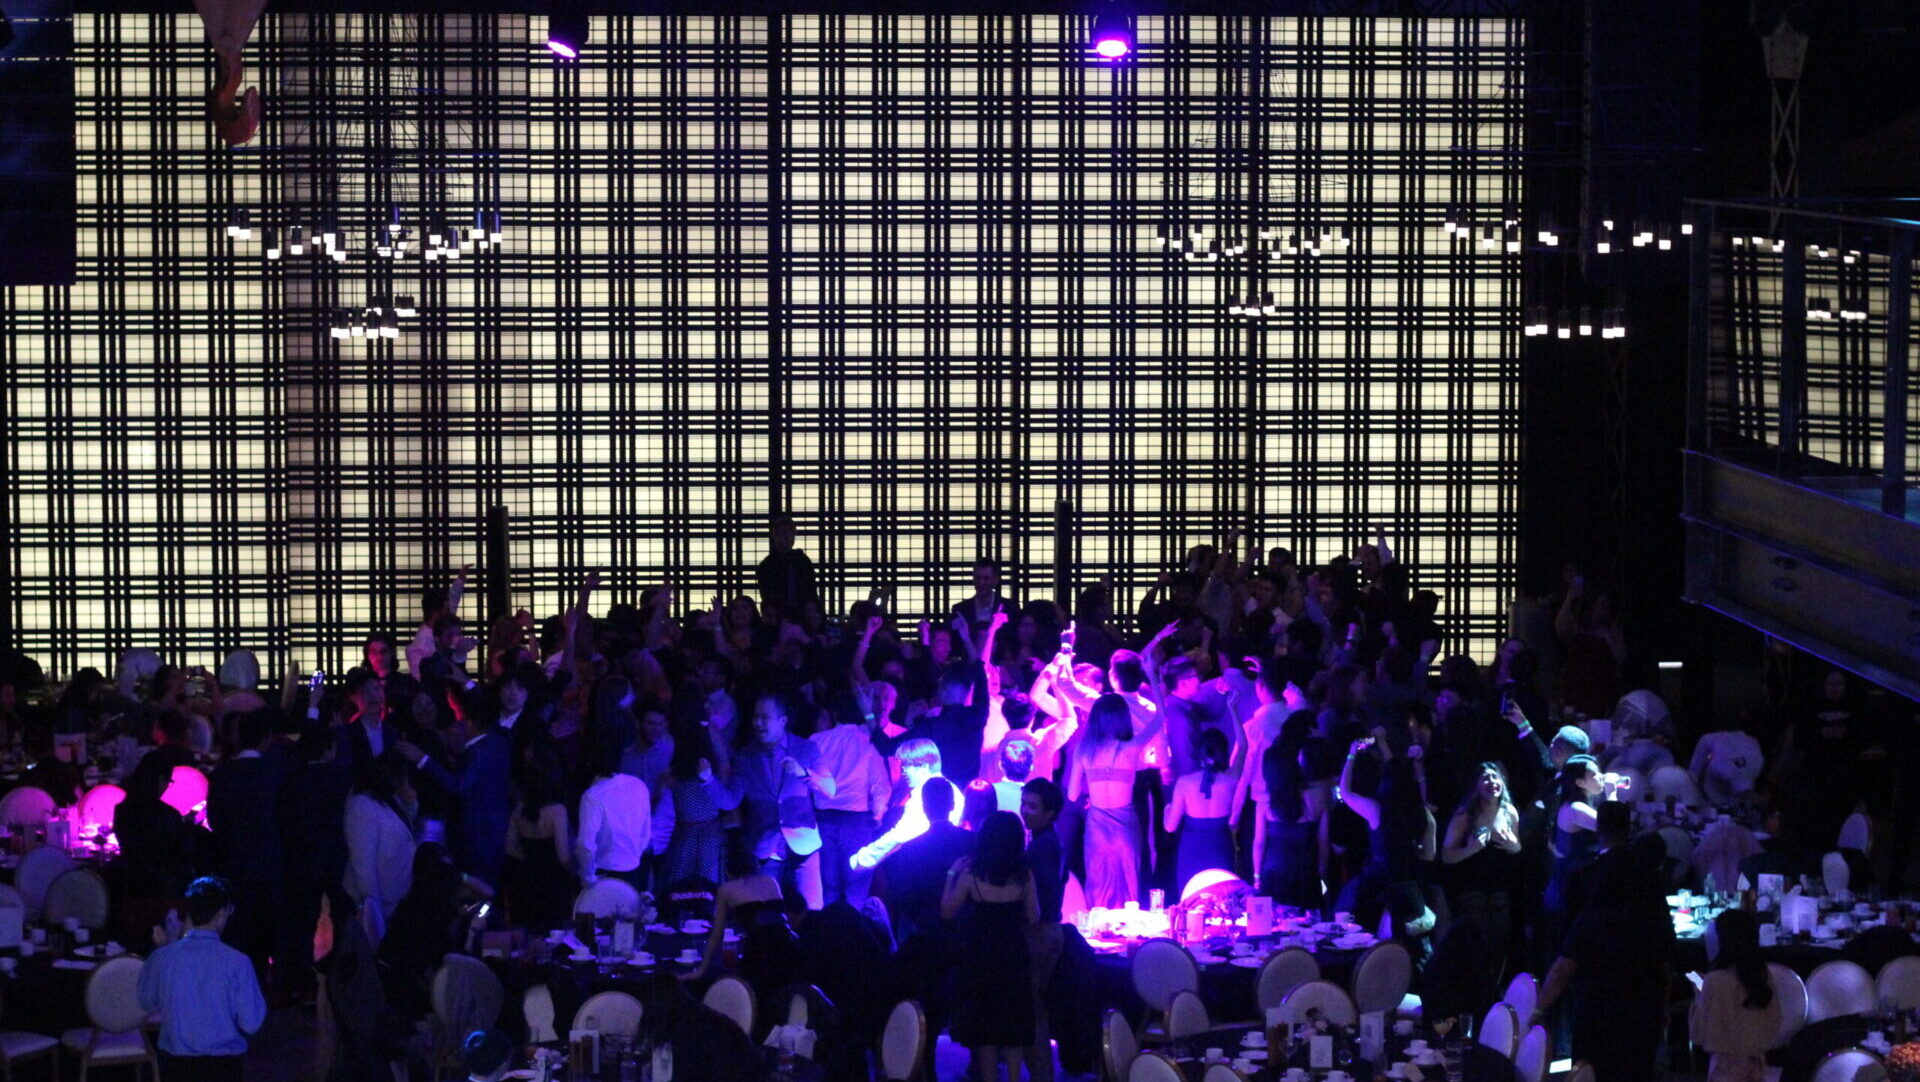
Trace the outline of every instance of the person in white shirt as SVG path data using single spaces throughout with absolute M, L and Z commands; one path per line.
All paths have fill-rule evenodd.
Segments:
M 651 846 L 652 804 L 647 784 L 635 776 L 618 773 L 623 748 L 610 739 L 607 746 L 597 749 L 597 778 L 581 796 L 579 829 L 575 840 L 575 867 L 584 886 L 603 878 L 620 878 L 639 889 L 645 889 L 640 872 L 642 861 Z
M 443 592 L 436 589 L 428 591 L 424 605 L 424 619 L 406 648 L 405 653 L 409 672 L 417 678 L 421 675 L 421 665 L 441 648 L 434 629 L 435 620 L 443 614 L 457 617 L 459 607 L 472 566 L 468 564 L 462 567 L 449 587 Z
M 857 909 L 867 901 L 871 883 L 871 869 L 853 866 L 851 858 L 873 840 L 889 806 L 893 786 L 885 763 L 872 743 L 871 722 L 850 693 L 836 696 L 823 713 L 827 726 L 809 738 L 819 751 L 817 769 L 834 777 L 834 794 L 814 796 L 815 809 L 823 844 L 821 864 L 823 896 L 827 904 L 843 898 Z
M 930 739 L 916 738 L 901 744 L 896 754 L 907 790 L 899 820 L 881 836 L 855 854 L 850 861 L 853 867 L 870 869 L 881 863 L 902 845 L 926 832 L 929 822 L 921 803 L 921 790 L 929 779 L 941 776 L 942 762 L 938 747 Z M 962 823 L 963 810 L 956 801 L 950 810 L 949 821 L 956 826 Z
M 362 766 L 344 810 L 344 823 L 349 859 L 343 882 L 344 891 L 358 904 L 361 921 L 371 943 L 377 946 L 384 934 L 386 922 L 410 888 L 416 843 L 401 800 L 404 778 L 399 765 L 390 757 L 380 756 Z

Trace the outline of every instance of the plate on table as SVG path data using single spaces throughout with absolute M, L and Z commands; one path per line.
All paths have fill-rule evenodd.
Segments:
M 1241 968 L 1258 968 L 1264 964 L 1265 959 L 1251 956 L 1240 956 L 1230 960 L 1229 965 Z
M 1345 950 L 1355 950 L 1364 949 L 1375 945 L 1376 941 L 1374 936 L 1366 933 L 1352 933 L 1333 940 L 1332 944 L 1336 949 Z
M 728 928 L 723 933 L 722 942 L 728 944 L 735 944 L 739 942 L 741 938 L 740 934 L 736 929 Z
M 650 924 L 645 929 L 648 933 L 668 935 L 675 934 L 677 930 L 673 926 L 665 924 Z
M 97 960 L 111 958 L 124 953 L 124 949 L 117 943 L 83 945 L 75 948 L 70 952 L 74 957 Z
M 628 960 L 629 965 L 640 967 L 653 967 L 656 963 L 654 956 L 646 952 L 635 952 Z
M 584 963 L 585 962 L 594 962 L 595 956 L 593 953 L 584 951 L 577 951 L 572 953 L 568 956 L 571 961 Z
M 703 935 L 708 933 L 711 928 L 710 922 L 703 920 L 688 920 L 681 925 L 681 933 L 689 935 Z
M 1268 1051 L 1264 1048 L 1257 1048 L 1248 1046 L 1242 1047 L 1239 1051 L 1240 1056 L 1253 1061 L 1265 1061 L 1268 1057 Z

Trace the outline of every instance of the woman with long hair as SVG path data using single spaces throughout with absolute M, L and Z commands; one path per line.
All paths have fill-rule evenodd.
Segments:
M 1481 762 L 1474 784 L 1449 822 L 1441 857 L 1448 870 L 1449 899 L 1454 919 L 1475 922 L 1487 951 L 1487 972 L 1495 984 L 1502 975 L 1509 947 L 1513 920 L 1510 886 L 1516 868 L 1512 857 L 1521 851 L 1517 813 L 1503 768 L 1496 762 Z
M 1134 778 L 1141 765 L 1141 748 L 1134 738 L 1131 713 L 1126 699 L 1110 692 L 1096 699 L 1089 711 L 1086 730 L 1069 766 L 1067 798 L 1071 803 L 1087 795 L 1084 850 L 1087 875 L 1086 894 L 1088 905 L 1115 908 L 1140 899 L 1141 825 L 1133 803 Z
M 1717 916 L 1707 936 L 1712 967 L 1693 1002 L 1689 1016 L 1691 1043 L 1711 1053 L 1707 1082 L 1759 1082 L 1767 1076 L 1764 1055 L 1779 1031 L 1781 1007 L 1773 992 L 1766 963 L 1760 953 L 1757 921 L 1750 912 L 1732 908 Z
M 1544 903 L 1549 913 L 1563 914 L 1568 910 L 1567 885 L 1572 873 L 1592 862 L 1597 853 L 1598 804 L 1614 798 L 1615 781 L 1601 771 L 1597 760 L 1592 755 L 1578 754 L 1568 759 L 1558 775 L 1555 785 L 1556 805 L 1552 845 L 1553 865 Z
M 1329 788 L 1314 784 L 1310 744 L 1314 744 L 1315 712 L 1300 709 L 1283 721 L 1278 737 L 1264 753 L 1261 766 L 1266 781 L 1268 821 L 1265 826 L 1265 843 L 1260 859 L 1260 891 L 1283 905 L 1317 910 L 1322 900 L 1322 883 L 1319 864 L 1319 840 L 1321 825 L 1329 804 Z
M 530 762 L 521 779 L 521 798 L 509 823 L 505 849 L 504 885 L 513 922 L 543 931 L 566 925 L 570 919 L 575 883 L 572 826 L 567 806 L 567 788 L 558 755 L 542 744 L 530 749 Z
M 1009 1079 L 1018 1079 L 1025 1048 L 1035 1040 L 1035 1007 L 1032 996 L 1026 930 L 1039 919 L 1037 894 L 1024 852 L 1025 832 L 1019 816 L 998 810 L 985 817 L 971 857 L 962 857 L 949 870 L 941 902 L 942 917 L 960 922 L 959 989 L 953 1026 L 954 1040 L 970 1049 L 979 1082 L 995 1082 L 1000 1062 L 1006 1062 Z
M 1210 727 L 1202 732 L 1199 743 L 1199 770 L 1179 777 L 1164 815 L 1164 829 L 1170 834 L 1178 834 L 1175 888 L 1184 896 L 1184 887 L 1197 873 L 1209 869 L 1235 870 L 1234 840 L 1228 821 L 1239 775 L 1231 769 L 1231 744 L 1224 732 Z
M 718 883 L 722 880 L 723 815 L 737 807 L 741 799 L 716 777 L 713 764 L 714 755 L 710 730 L 705 722 L 685 728 L 676 740 L 669 770 L 668 792 L 674 809 L 674 828 L 664 859 L 661 881 L 665 888 L 692 876 Z

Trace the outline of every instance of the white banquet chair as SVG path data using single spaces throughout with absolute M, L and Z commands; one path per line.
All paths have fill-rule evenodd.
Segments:
M 1875 981 L 1865 968 L 1850 960 L 1837 959 L 1820 965 L 1806 978 L 1807 1020 L 1810 1024 L 1832 1018 L 1874 1011 L 1876 1004 Z
M 737 977 L 725 976 L 714 982 L 708 989 L 703 998 L 704 1005 L 729 1018 L 748 1036 L 753 1035 L 756 1010 L 756 1005 L 751 987 Z
M 1331 1025 L 1353 1025 L 1357 1023 L 1358 1013 L 1353 1001 L 1346 991 L 1336 984 L 1325 980 L 1316 980 L 1302 985 L 1289 992 L 1281 1004 L 1284 1019 L 1291 1025 L 1302 1025 L 1310 1021 L 1310 1013 L 1315 1011 Z
M 1823 885 L 1829 897 L 1838 897 L 1849 889 L 1851 870 L 1843 854 L 1836 850 L 1823 855 L 1821 867 Z
M 1170 939 L 1159 938 L 1146 941 L 1135 952 L 1130 962 L 1130 976 L 1135 991 L 1148 1009 L 1148 1020 L 1140 1035 L 1145 1042 L 1165 1040 L 1165 1021 L 1175 996 L 1182 991 L 1200 992 L 1198 964 L 1184 948 Z M 1160 1028 L 1155 1028 L 1156 1017 Z
M 90 1068 L 97 1066 L 134 1066 L 139 1076 L 142 1067 L 150 1067 L 156 1080 L 160 1077 L 157 1055 L 143 1028 L 150 1015 L 139 1003 L 137 988 L 144 962 L 128 954 L 102 962 L 87 979 L 84 1001 L 91 1026 L 66 1030 L 60 1043 L 80 1058 L 81 1077 L 84 1081 Z
M 1478 1043 L 1500 1053 L 1510 1060 L 1514 1058 L 1518 1036 L 1518 1022 L 1513 1008 L 1509 1004 L 1497 1002 L 1490 1007 L 1478 1031 Z
M 1352 978 L 1352 994 L 1357 1012 L 1364 1014 L 1392 1012 L 1399 1008 L 1410 987 L 1413 970 L 1411 955 L 1404 946 L 1396 942 L 1381 942 L 1368 949 L 1356 963 Z
M 1176 1064 L 1163 1053 L 1156 1051 L 1143 1051 L 1136 1056 L 1129 1068 L 1126 1082 L 1187 1082 Z
M 168 787 L 162 796 L 162 801 L 183 815 L 200 821 L 204 821 L 204 806 L 208 798 L 209 780 L 207 775 L 195 766 L 180 765 L 173 768 Z
M 1694 846 L 1692 837 L 1685 828 L 1674 826 L 1659 828 L 1657 833 L 1663 844 L 1667 857 L 1680 865 L 1679 874 L 1684 876 L 1690 869 L 1690 860 Z
M 1200 998 L 1196 993 L 1184 990 L 1176 994 L 1169 1009 L 1167 1031 L 1170 1040 L 1177 1040 L 1203 1033 L 1212 1028 L 1208 1013 Z
M 1779 963 L 1768 963 L 1770 985 L 1781 1006 L 1781 1027 L 1769 1048 L 1777 1049 L 1786 1047 L 1797 1033 L 1807 1024 L 1809 996 L 1806 984 L 1793 970 Z
M 1673 763 L 1655 769 L 1648 780 L 1648 788 L 1656 801 L 1674 800 L 1683 805 L 1700 806 L 1705 803 L 1697 782 L 1685 767 Z
M 1543 1026 L 1533 1025 L 1521 1040 L 1514 1056 L 1515 1069 L 1521 1082 L 1544 1082 L 1547 1075 L 1551 1052 L 1548 1032 Z
M 632 885 L 622 880 L 606 878 L 598 880 L 580 891 L 573 906 L 574 914 L 590 913 L 597 918 L 637 918 L 640 906 L 639 893 Z M 585 944 L 590 950 L 593 944 Z
M 538 984 L 526 989 L 522 998 L 522 1016 L 528 1028 L 529 1041 L 534 1044 L 557 1041 L 559 1037 L 555 1027 L 556 1010 L 549 985 Z
M 1513 1009 L 1516 1019 L 1524 1023 L 1531 1019 L 1538 997 L 1538 983 L 1530 973 L 1520 972 L 1510 982 L 1501 1000 Z
M 1127 1071 L 1139 1050 L 1137 1038 L 1130 1024 L 1120 1010 L 1110 1009 L 1105 1012 L 1102 1028 L 1102 1062 L 1107 1082 L 1124 1082 Z
M 893 1007 L 882 1033 L 879 1054 L 882 1082 L 911 1082 L 919 1075 L 927 1044 L 927 1025 L 924 1012 L 917 1000 L 907 999 Z
M 120 786 L 109 783 L 103 783 L 87 790 L 79 802 L 78 817 L 83 833 L 93 833 L 103 828 L 111 832 L 113 821 L 114 811 L 126 798 L 125 790 Z
M 56 1038 L 35 1033 L 9 1030 L 0 1032 L 0 1078 L 12 1082 L 15 1065 L 50 1057 L 54 1060 L 50 1067 L 51 1077 L 57 1082 L 59 1076 L 57 1058 L 61 1043 Z M 0 1005 L 0 1015 L 4 1015 L 4 1005 Z
M 430 1002 L 437 1027 L 433 1064 L 436 1079 L 442 1071 L 458 1070 L 461 1063 L 459 1052 L 465 1037 L 474 1031 L 492 1026 L 498 1019 L 505 993 L 499 978 L 480 960 L 468 955 L 449 953 L 444 956 L 430 983 Z
M 593 1029 L 605 1034 L 613 1034 L 632 1039 L 637 1035 L 643 1014 L 642 1004 L 632 995 L 618 991 L 603 991 L 590 996 L 577 1008 L 570 1029 Z
M 26 905 L 26 916 L 30 921 L 39 919 L 44 910 L 48 892 L 55 880 L 77 866 L 64 850 L 50 846 L 42 846 L 26 853 L 15 872 L 15 884 Z
M 1208 1067 L 1202 1078 L 1202 1082 L 1247 1082 L 1246 1077 L 1229 1065 L 1216 1063 Z
M 44 824 L 55 810 L 55 801 L 45 790 L 29 785 L 21 785 L 0 796 L 0 823 L 8 827 L 34 827 Z
M 1811 1075 L 1811 1082 L 1886 1082 L 1888 1076 L 1883 1062 L 1879 1057 L 1863 1049 L 1848 1048 L 1831 1053 L 1822 1060 Z
M 1912 1010 L 1920 1007 L 1920 956 L 1906 956 L 1892 959 L 1882 967 L 1875 980 L 1876 1000 L 1891 1000 L 1898 1010 Z
M 99 874 L 87 868 L 75 868 L 58 876 L 48 887 L 44 907 L 44 919 L 50 923 L 62 923 L 69 918 L 75 918 L 81 926 L 94 931 L 105 928 L 109 917 L 110 899 L 107 884 Z
M 1321 973 L 1318 962 L 1310 951 L 1297 947 L 1293 947 L 1276 952 L 1267 958 L 1259 970 L 1256 987 L 1256 1002 L 1262 1015 L 1257 1021 L 1264 1025 L 1265 1012 L 1281 1005 L 1286 995 L 1299 986 L 1320 979 Z

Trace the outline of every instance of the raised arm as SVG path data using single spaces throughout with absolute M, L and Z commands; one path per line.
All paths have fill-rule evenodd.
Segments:
M 1380 805 L 1374 798 L 1355 793 L 1353 789 L 1354 764 L 1358 756 L 1372 746 L 1374 738 L 1368 737 L 1353 742 L 1343 767 L 1337 794 L 1340 800 L 1363 819 L 1371 830 L 1376 830 L 1380 827 L 1381 815 Z
M 863 628 L 852 659 L 848 675 L 851 686 L 857 690 L 866 688 L 870 682 L 866 669 L 866 660 L 873 639 L 884 622 L 882 617 L 876 614 L 868 617 Z
M 1008 621 L 1008 617 L 1004 610 L 996 610 L 989 621 L 979 655 L 982 663 L 989 702 L 998 702 L 1001 698 L 1001 683 L 999 671 L 993 660 L 995 639 L 999 631 Z

